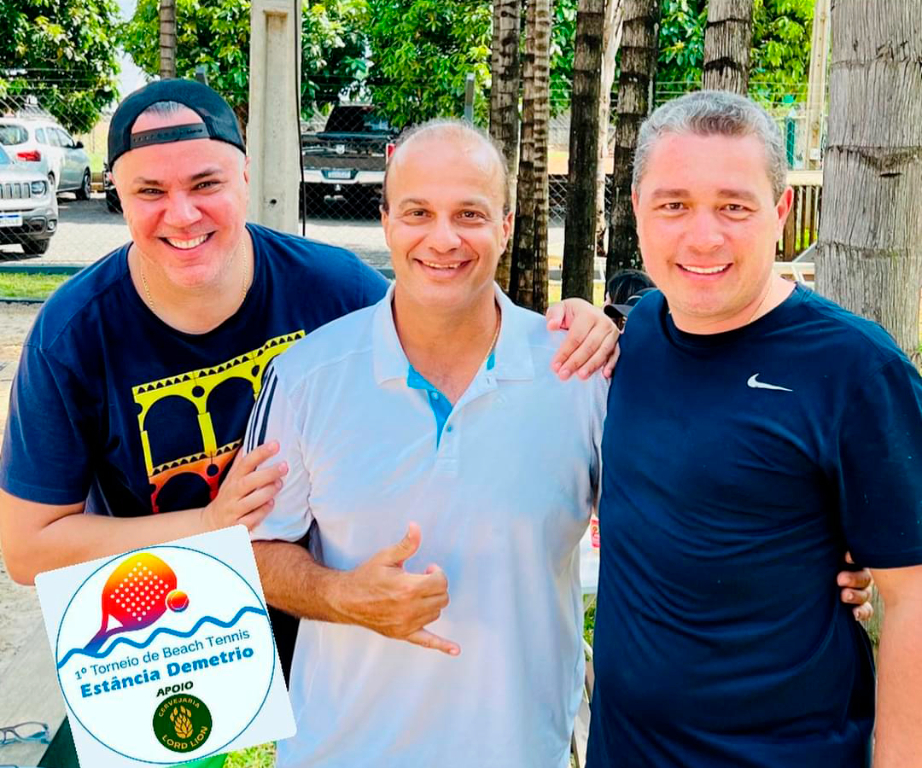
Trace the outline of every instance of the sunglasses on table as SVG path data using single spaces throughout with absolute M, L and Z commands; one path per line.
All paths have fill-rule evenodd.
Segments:
M 17 743 L 25 743 L 34 742 L 46 744 L 50 743 L 50 731 L 49 726 L 45 723 L 34 721 L 30 721 L 8 726 L 0 726 L 0 746 Z

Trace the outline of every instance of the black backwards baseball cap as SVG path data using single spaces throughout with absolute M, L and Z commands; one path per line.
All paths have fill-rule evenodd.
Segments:
M 133 149 L 154 144 L 206 138 L 225 142 L 233 145 L 245 153 L 246 149 L 235 114 L 223 98 L 210 87 L 197 81 L 178 79 L 167 79 L 153 82 L 132 93 L 120 103 L 111 119 L 108 136 L 108 165 L 110 169 L 119 157 Z M 132 134 L 132 128 L 138 116 L 153 104 L 167 101 L 182 104 L 200 116 L 203 122 L 183 125 L 177 125 Z

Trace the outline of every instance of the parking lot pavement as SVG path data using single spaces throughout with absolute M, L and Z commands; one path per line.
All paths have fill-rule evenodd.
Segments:
M 129 240 L 128 228 L 121 214 L 107 211 L 103 194 L 95 193 L 89 201 L 78 201 L 68 194 L 59 199 L 59 225 L 47 253 L 39 257 L 24 257 L 19 246 L 0 246 L 0 262 L 21 261 L 28 264 L 85 265 L 92 263 Z M 308 219 L 305 226 L 306 237 L 350 249 L 371 266 L 378 268 L 390 268 L 390 260 L 380 221 L 370 215 L 364 218 L 357 218 L 341 208 L 331 201 L 319 214 Z M 562 222 L 553 221 L 549 233 L 549 249 L 552 256 L 562 255 L 563 233 Z
M 7 262 L 15 260 L 30 264 L 53 264 L 86 265 L 92 263 L 130 239 L 128 229 L 121 214 L 107 211 L 103 194 L 95 193 L 90 201 L 76 201 L 68 195 L 59 199 L 59 225 L 47 253 L 39 257 L 24 257 L 19 246 L 0 246 L 0 260 Z M 371 218 L 361 219 L 350 218 L 331 205 L 322 215 L 308 219 L 305 228 L 307 237 L 340 246 L 353 251 L 373 267 L 389 267 L 389 257 L 379 221 Z
M 43 256 L 24 259 L 18 246 L 1 246 L 3 261 L 23 259 L 23 263 L 34 264 L 73 264 L 84 265 L 92 263 L 110 251 L 126 242 L 129 238 L 127 226 L 121 214 L 107 212 L 103 195 L 96 193 L 87 201 L 77 201 L 69 194 L 58 199 L 59 215 L 58 231 L 52 237 L 49 249 Z

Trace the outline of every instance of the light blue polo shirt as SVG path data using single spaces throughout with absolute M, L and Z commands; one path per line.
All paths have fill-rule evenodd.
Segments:
M 486 361 L 454 406 L 442 404 L 443 395 L 412 372 L 393 325 L 392 288 L 383 301 L 318 329 L 278 358 L 263 387 L 247 434 L 279 440 L 290 470 L 272 513 L 253 531 L 253 539 L 299 540 L 313 522 L 326 566 L 347 571 L 402 539 L 411 520 L 421 525 L 421 550 L 404 564 L 407 571 L 421 574 L 431 562 L 445 570 L 451 603 L 428 629 L 461 645 L 456 658 L 353 626 L 302 620 L 293 662 L 290 693 L 298 724 L 298 735 L 279 744 L 279 768 L 347 768 L 372 764 L 379 768 L 462 768 L 496 766 L 565 768 L 583 677 L 578 545 L 598 493 L 600 438 L 608 383 L 602 379 L 559 381 L 549 364 L 564 334 L 549 334 L 543 317 L 514 306 L 497 288 L 502 321 L 492 366 Z
M 436 446 L 440 442 L 443 428 L 452 410 L 452 404 L 444 394 L 428 381 L 414 368 L 412 364 L 408 363 L 407 387 L 421 390 L 425 392 L 436 422 Z M 495 364 L 495 350 L 490 350 L 484 365 L 487 371 L 491 371 Z

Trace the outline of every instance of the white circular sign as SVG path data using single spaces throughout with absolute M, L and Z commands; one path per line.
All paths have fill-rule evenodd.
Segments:
M 250 584 L 233 568 L 211 555 L 188 547 L 163 545 L 119 556 L 99 567 L 77 588 L 60 621 L 55 648 L 57 670 L 65 701 L 76 719 L 96 740 L 124 757 L 153 764 L 172 764 L 219 753 L 251 724 L 267 699 L 275 668 L 275 648 L 266 608 Z

